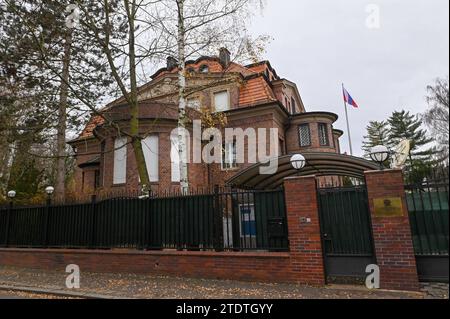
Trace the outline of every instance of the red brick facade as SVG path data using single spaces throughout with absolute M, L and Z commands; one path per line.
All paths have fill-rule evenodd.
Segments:
M 407 207 L 402 172 L 401 170 L 387 170 L 383 171 L 375 171 L 365 172 L 368 194 L 369 206 L 372 218 L 372 227 L 377 263 L 380 268 L 380 284 L 382 289 L 407 290 L 417 291 L 419 288 L 417 271 Z M 374 203 L 374 199 L 381 198 L 391 198 L 394 197 L 402 198 L 403 216 L 397 217 L 380 217 L 375 215 Z
M 325 276 L 323 260 L 318 207 L 315 176 L 308 176 L 306 177 L 295 177 L 287 178 L 284 183 L 286 203 L 287 217 L 291 255 L 291 264 L 292 270 L 301 283 L 308 284 L 325 285 Z
M 62 250 L 22 249 L 0 249 L 0 263 L 6 266 L 25 267 L 38 269 L 59 270 L 63 273 L 67 264 L 76 264 L 80 266 L 81 276 L 83 271 L 94 272 L 123 273 L 134 273 L 164 275 L 169 275 L 181 277 L 187 277 L 217 279 L 250 281 L 275 282 L 296 282 L 291 269 L 289 253 L 225 253 L 203 252 L 183 252 L 169 251 L 159 252 L 115 251 Z
M 203 89 L 189 96 L 189 99 L 196 99 L 203 109 L 215 110 L 214 93 L 228 91 L 230 110 L 225 112 L 228 128 L 278 129 L 279 155 L 291 154 L 299 152 L 323 152 L 340 153 L 339 140 L 340 135 L 335 133 L 333 126 L 337 119 L 337 115 L 325 112 L 306 112 L 299 92 L 295 84 L 278 76 L 268 61 L 246 66 L 231 63 L 226 69 L 220 59 L 209 57 L 205 57 L 195 61 L 189 62 L 187 67 L 192 73 L 188 80 L 188 86 L 202 85 Z M 136 165 L 131 145 L 127 146 L 127 156 L 126 183 L 113 185 L 114 157 L 114 140 L 117 135 L 116 130 L 110 127 L 98 116 L 93 116 L 78 138 L 70 142 L 76 153 L 75 187 L 76 191 L 86 194 L 115 192 L 140 190 Z M 152 81 L 140 88 L 139 99 L 140 134 L 144 136 L 151 134 L 157 135 L 159 140 L 159 181 L 151 184 L 153 192 L 179 189 L 179 183 L 173 183 L 171 179 L 171 168 L 170 153 L 171 147 L 170 132 L 177 127 L 177 95 L 174 89 L 177 78 L 177 68 L 163 68 L 154 75 Z M 232 169 L 223 170 L 220 164 L 188 164 L 189 185 L 193 188 L 226 184 L 227 180 L 252 164 L 247 161 Z M 127 131 L 127 105 L 122 97 L 107 106 L 103 112 L 118 123 L 122 130 Z M 298 125 L 305 123 L 310 124 L 311 146 L 300 147 Z M 326 124 L 328 144 L 320 146 L 318 127 L 319 123 Z M 337 185 L 339 178 L 322 177 L 319 183 Z M 199 113 L 188 107 L 190 118 L 199 118 Z M 210 72 L 204 73 L 199 71 L 202 66 L 208 66 Z M 248 144 L 246 139 L 245 149 L 247 155 Z

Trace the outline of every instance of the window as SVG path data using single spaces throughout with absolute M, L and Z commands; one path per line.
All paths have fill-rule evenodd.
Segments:
M 292 109 L 292 113 L 295 113 L 293 114 L 297 113 L 296 106 L 296 102 L 294 98 L 295 97 L 291 97 L 291 103 Z
M 170 152 L 171 160 L 171 181 L 174 182 L 179 182 L 181 181 L 180 172 L 180 166 L 179 145 L 178 136 L 174 135 L 172 136 L 171 134 L 171 154 Z
M 143 150 L 150 182 L 159 182 L 159 140 L 158 135 L 150 135 L 143 140 L 142 143 Z
M 230 104 L 228 91 L 221 91 L 223 92 L 218 92 L 214 94 L 214 99 L 215 111 L 218 112 L 222 112 L 226 111 L 230 109 Z
M 208 65 L 201 65 L 199 69 L 199 72 L 202 73 L 207 73 L 209 72 L 209 68 Z
M 100 170 L 95 170 L 94 173 L 94 189 L 98 189 L 100 186 Z
M 100 169 L 99 186 L 104 186 L 105 166 L 105 157 L 106 145 L 106 141 L 103 140 L 101 143 L 100 166 L 101 164 Z
M 84 188 L 85 178 L 85 173 L 83 170 L 82 175 L 82 192 L 84 192 Z
M 279 153 L 280 155 L 284 155 L 285 151 L 284 143 L 284 139 L 283 141 L 280 137 L 279 140 Z
M 300 147 L 304 147 L 312 145 L 311 144 L 311 136 L 309 124 L 302 124 L 300 125 L 299 126 L 299 141 Z
M 126 183 L 127 151 L 127 138 L 123 137 L 119 138 L 116 138 L 114 142 L 114 163 L 113 180 L 113 184 L 122 184 Z
M 222 155 L 222 170 L 232 169 L 237 168 L 236 144 L 236 141 L 232 141 L 234 142 L 229 142 L 224 145 Z
M 197 98 L 192 98 L 187 100 L 187 107 L 197 110 L 200 110 L 200 100 Z
M 328 131 L 328 127 L 326 123 L 319 123 L 318 126 L 319 138 L 319 142 L 321 146 L 329 146 L 329 140 Z

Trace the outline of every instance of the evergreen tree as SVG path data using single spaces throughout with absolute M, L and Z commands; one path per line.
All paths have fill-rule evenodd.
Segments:
M 426 135 L 426 131 L 422 127 L 422 120 L 417 115 L 413 115 L 404 110 L 393 112 L 391 116 L 388 120 L 390 126 L 389 139 L 388 143 L 390 147 L 395 147 L 401 140 L 408 139 L 411 143 L 411 147 L 406 165 L 407 169 L 411 174 L 416 182 L 420 182 L 428 173 L 433 163 L 432 158 L 437 149 L 428 145 L 434 140 Z
M 388 123 L 385 121 L 370 121 L 367 127 L 366 126 L 367 135 L 364 136 L 363 144 L 362 148 L 364 152 L 366 157 L 367 157 L 371 150 L 371 148 L 377 145 L 388 145 L 388 136 L 389 132 Z
M 101 49 L 92 45 L 92 41 L 87 35 L 86 26 L 80 23 L 73 29 L 67 28 L 66 21 L 69 14 L 66 10 L 67 5 L 73 3 L 68 0 L 59 1 L 47 0 L 29 0 L 15 1 L 5 0 L 0 3 L 0 36 L 0 114 L 2 121 L 0 128 L 0 149 L 5 149 L 9 152 L 0 158 L 0 162 L 8 164 L 0 170 L 0 188 L 13 187 L 15 182 L 13 163 L 20 163 L 13 157 L 36 157 L 36 163 L 42 161 L 37 157 L 46 156 L 45 179 L 42 179 L 41 192 L 45 182 L 55 186 L 55 195 L 63 199 L 65 191 L 65 179 L 72 173 L 66 168 L 67 156 L 66 135 L 71 130 L 77 132 L 89 113 L 94 111 L 97 105 L 103 105 L 105 100 L 109 98 L 113 81 L 105 66 L 105 61 L 100 57 Z M 43 140 L 30 144 L 23 140 L 38 134 Z M 23 124 L 32 121 L 33 126 Z M 44 150 L 35 148 L 45 146 Z

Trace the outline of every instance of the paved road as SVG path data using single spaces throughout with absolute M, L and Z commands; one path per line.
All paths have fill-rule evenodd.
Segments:
M 0 300 L 3 299 L 55 299 L 67 299 L 67 297 L 62 297 L 54 295 L 38 294 L 26 292 L 19 291 L 5 290 L 0 290 Z
M 36 296 L 30 294 L 24 294 L 20 292 L 10 291 L 0 291 L 0 299 L 31 299 Z
M 23 299 L 21 298 L 10 294 L 8 295 L 4 294 L 0 294 L 0 300 L 5 299 Z
M 279 299 L 380 299 L 426 298 L 425 294 L 382 291 L 369 291 L 363 287 L 347 286 L 328 287 L 324 288 L 310 287 L 293 284 L 273 284 L 215 280 L 194 279 L 132 274 L 102 274 L 84 272 L 81 268 L 81 288 L 76 290 L 81 293 L 99 294 L 117 297 L 140 298 L 168 298 L 175 299 L 179 298 L 192 299 L 216 298 L 235 299 L 250 299 L 259 298 L 270 299 L 274 298 Z M 47 288 L 54 289 L 65 289 L 65 282 L 67 274 L 64 269 L 49 271 L 25 269 L 0 266 L 0 285 Z M 5 294 L 1 290 L 0 294 Z M 31 298 L 37 296 L 27 296 Z

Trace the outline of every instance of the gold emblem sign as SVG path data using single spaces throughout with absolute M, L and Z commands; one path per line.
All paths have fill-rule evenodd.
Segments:
M 404 216 L 402 199 L 399 197 L 394 197 L 392 198 L 378 198 L 374 199 L 374 212 L 376 217 L 395 217 Z

